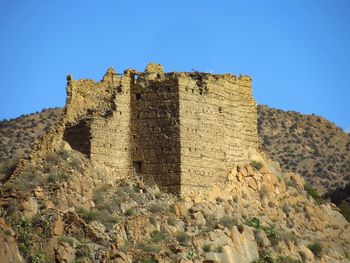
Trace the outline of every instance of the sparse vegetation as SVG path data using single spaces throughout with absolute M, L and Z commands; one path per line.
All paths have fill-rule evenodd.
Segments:
M 312 189 L 320 189 L 314 193 L 310 192 L 316 202 L 323 202 L 319 197 L 319 192 L 331 192 L 340 187 L 344 187 L 344 184 L 349 181 L 350 175 L 350 153 L 349 149 L 350 141 L 350 137 L 332 123 L 320 117 L 312 115 L 303 115 L 299 113 L 268 108 L 267 106 L 258 106 L 258 132 L 263 145 L 263 150 L 274 160 L 279 162 L 283 170 L 291 172 L 296 172 L 302 175 L 306 181 L 310 184 Z M 349 196 L 349 194 L 342 196 L 342 200 L 331 199 L 333 203 L 339 204 Z
M 257 229 L 260 229 L 260 220 L 258 218 L 254 217 L 252 218 L 251 218 L 245 221 L 245 224 L 248 226 L 253 227 Z
M 21 158 L 21 155 L 15 155 L 13 158 L 6 162 L 1 163 L 0 166 L 0 182 L 5 180 L 6 178 L 12 174 L 15 169 Z
M 28 192 L 32 191 L 35 187 L 44 185 L 46 181 L 44 177 L 33 167 L 29 167 L 13 181 L 15 188 L 23 192 Z
M 261 228 L 264 230 L 266 234 L 272 245 L 276 245 L 280 240 L 280 239 L 279 235 L 277 231 L 274 227 L 270 227 L 264 228 L 265 227 Z
M 263 251 L 261 254 L 259 259 L 257 260 L 255 260 L 251 263 L 275 263 L 275 261 L 270 252 L 268 251 Z
M 148 210 L 152 213 L 156 214 L 161 213 L 163 213 L 165 211 L 164 206 L 158 204 L 154 204 L 150 206 Z
M 220 224 L 230 229 L 231 228 L 238 223 L 237 222 L 233 217 L 227 216 L 225 216 L 219 220 L 217 224 Z
M 308 184 L 306 184 L 305 183 L 304 188 L 308 195 L 314 199 L 317 203 L 321 203 L 323 200 L 320 194 L 317 190 L 317 189 L 313 187 Z
M 215 252 L 218 253 L 223 253 L 223 248 L 220 244 L 219 246 L 215 247 Z
M 127 216 L 131 216 L 134 215 L 135 212 L 134 212 L 133 208 L 130 208 L 126 210 L 124 214 Z
M 176 238 L 181 245 L 187 245 L 188 241 L 189 243 L 190 237 L 186 232 L 178 232 L 176 236 Z
M 209 244 L 205 244 L 202 246 L 202 250 L 205 252 L 210 252 L 211 250 L 211 245 Z
M 321 257 L 323 252 L 323 247 L 321 243 L 319 242 L 313 242 L 313 243 L 308 245 L 308 247 L 313 253 L 316 257 Z
M 90 252 L 89 248 L 85 242 L 81 243 L 79 243 L 76 248 L 75 256 L 78 258 L 86 257 L 89 258 L 90 256 Z
M 92 222 L 93 221 L 98 219 L 99 218 L 99 214 L 98 211 L 94 210 L 88 210 L 84 208 L 80 207 L 79 206 L 76 210 L 77 214 L 81 217 L 88 223 Z
M 50 183 L 55 183 L 67 180 L 70 177 L 66 174 L 61 172 L 54 173 L 56 172 L 51 172 L 53 173 L 48 174 L 47 178 L 47 182 Z
M 259 170 L 263 168 L 263 164 L 260 162 L 256 161 L 252 161 L 250 164 L 251 166 L 257 170 Z
M 158 243 L 162 241 L 163 240 L 165 240 L 166 236 L 167 235 L 163 232 L 156 230 L 154 230 L 151 234 L 151 241 L 154 242 Z

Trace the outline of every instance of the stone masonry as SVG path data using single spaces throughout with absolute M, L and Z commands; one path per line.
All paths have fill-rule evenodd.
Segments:
M 163 191 L 184 195 L 202 195 L 215 186 L 223 186 L 234 163 L 241 164 L 249 162 L 249 152 L 258 148 L 256 103 L 252 97 L 251 79 L 247 76 L 236 76 L 229 74 L 220 75 L 196 72 L 182 73 L 164 73 L 160 64 L 149 64 L 144 72 L 128 69 L 121 75 L 115 73 L 113 69 L 109 69 L 101 81 L 96 83 L 92 80 L 74 80 L 68 75 L 67 100 L 65 111 L 63 139 L 74 149 L 88 156 L 93 163 L 109 167 L 117 179 L 123 179 L 135 174 L 148 183 L 157 183 Z

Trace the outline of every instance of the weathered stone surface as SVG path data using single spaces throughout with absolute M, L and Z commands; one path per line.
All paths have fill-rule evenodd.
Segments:
M 11 228 L 11 227 L 6 224 L 4 219 L 0 217 L 0 260 L 1 262 L 5 262 L 20 263 L 25 262 L 20 254 L 16 243 L 14 231 Z
M 53 236 L 61 236 L 64 232 L 64 223 L 60 217 L 58 217 L 58 218 L 54 223 L 52 228 L 52 232 L 51 230 Z
M 34 199 L 36 198 L 29 198 L 29 199 L 21 203 L 20 209 L 21 209 L 26 217 L 31 218 L 37 213 L 38 209 L 38 205 L 36 200 Z
M 65 242 L 60 242 L 62 243 L 58 243 L 54 248 L 55 258 L 55 262 L 62 262 L 67 263 L 72 262 L 75 258 L 75 252 L 74 248 L 71 247 L 70 244 L 69 244 Z

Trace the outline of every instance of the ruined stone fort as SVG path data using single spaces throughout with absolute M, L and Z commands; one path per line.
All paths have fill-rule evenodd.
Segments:
M 182 195 L 195 194 L 215 186 L 223 186 L 234 163 L 240 164 L 249 162 L 249 151 L 258 147 L 256 103 L 252 97 L 252 87 L 251 78 L 247 76 L 236 76 L 229 74 L 212 74 L 196 72 L 174 72 L 164 73 L 161 65 L 149 64 L 143 73 L 129 68 L 122 74 L 117 74 L 111 67 L 100 82 L 85 79 L 73 80 L 71 76 L 67 76 L 67 101 L 65 110 L 63 139 L 74 149 L 86 155 L 93 163 L 109 167 L 117 178 L 126 178 L 132 175 L 140 176 L 146 182 L 155 182 L 164 191 Z

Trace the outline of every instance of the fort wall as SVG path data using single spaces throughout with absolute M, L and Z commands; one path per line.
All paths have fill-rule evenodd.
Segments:
M 176 78 L 165 76 L 160 66 L 151 68 L 147 68 L 145 74 L 139 75 L 135 75 L 135 79 L 134 83 L 131 87 L 131 119 L 130 123 L 131 129 L 131 135 L 130 154 L 132 159 L 134 171 L 140 174 L 146 182 L 152 183 L 156 182 L 162 190 L 178 194 L 180 193 L 180 161 L 179 106 L 179 94 Z
M 160 65 L 150 64 L 143 73 L 127 69 L 120 78 L 112 69 L 108 70 L 102 81 L 97 82 L 90 80 L 69 80 L 67 90 L 68 94 L 65 115 L 64 139 L 75 149 L 87 155 L 93 163 L 109 167 L 115 175 L 116 180 L 136 174 L 149 183 L 157 183 L 162 190 L 176 194 L 189 195 L 201 195 L 215 186 L 223 186 L 234 163 L 241 164 L 249 162 L 249 151 L 258 148 L 256 103 L 252 97 L 251 79 L 246 76 L 237 77 L 229 74 L 217 75 L 196 72 L 184 73 L 164 73 Z
M 255 102 L 252 97 L 251 81 L 249 77 L 243 76 L 238 78 L 231 75 L 215 75 L 198 73 L 182 74 L 179 78 L 180 139 L 181 143 L 181 192 L 185 195 L 197 195 L 210 189 L 215 185 L 220 186 L 224 185 L 233 163 L 244 163 L 249 162 L 248 157 L 249 148 L 257 148 L 257 138 L 256 121 L 257 115 Z

